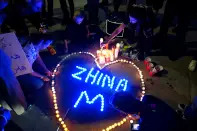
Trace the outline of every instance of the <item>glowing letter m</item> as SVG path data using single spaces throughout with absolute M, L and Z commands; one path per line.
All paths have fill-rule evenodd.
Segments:
M 86 99 L 86 103 L 88 104 L 92 104 L 99 98 L 101 98 L 101 106 L 100 111 L 103 111 L 104 109 L 104 99 L 103 95 L 100 94 L 96 95 L 90 102 L 88 95 L 86 91 L 82 91 L 84 92 L 81 92 L 81 94 L 77 101 L 76 102 L 74 106 L 74 108 L 78 108 L 77 107 L 79 103 L 83 97 L 84 95 Z

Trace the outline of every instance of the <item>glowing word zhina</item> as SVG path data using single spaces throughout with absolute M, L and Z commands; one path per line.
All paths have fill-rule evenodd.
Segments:
M 92 68 L 88 71 L 86 68 L 78 66 L 76 66 L 76 69 L 78 69 L 78 72 L 72 74 L 72 77 L 79 80 L 85 81 L 85 83 L 91 83 L 91 85 L 95 85 L 103 87 L 109 87 L 110 89 L 114 89 L 115 87 L 115 91 L 121 90 L 126 91 L 128 82 L 128 80 L 124 79 L 119 79 L 117 83 L 117 79 L 115 76 L 111 77 L 108 75 L 103 73 L 99 70 L 94 70 L 96 69 Z
M 81 92 L 81 94 L 76 102 L 74 106 L 74 108 L 78 108 L 77 107 L 82 98 L 85 96 L 86 100 L 86 103 L 89 104 L 93 104 L 96 100 L 100 98 L 101 100 L 101 107 L 100 111 L 103 111 L 104 109 L 104 99 L 103 95 L 99 94 L 94 97 L 90 102 L 90 100 L 86 91 L 82 91 L 84 92 Z

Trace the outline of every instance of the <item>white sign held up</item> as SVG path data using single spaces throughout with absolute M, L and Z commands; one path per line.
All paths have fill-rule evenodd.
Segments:
M 18 76 L 26 74 L 32 73 L 32 68 L 23 50 L 21 45 L 18 40 L 15 34 L 15 33 L 11 32 L 13 33 L 0 34 L 0 48 L 10 57 L 12 64 L 12 69 L 16 77 L 17 76 Z

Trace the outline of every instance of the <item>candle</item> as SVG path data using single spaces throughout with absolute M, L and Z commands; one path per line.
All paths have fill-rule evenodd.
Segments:
M 105 59 L 106 57 L 106 62 L 109 62 L 110 60 L 110 53 L 108 49 L 106 52 Z
M 100 56 L 99 59 L 99 63 L 101 64 L 105 64 L 105 57 L 104 56 Z
M 116 48 L 120 49 L 120 44 L 118 42 L 116 45 Z
M 114 61 L 114 55 L 112 51 L 110 51 L 110 61 Z
M 118 56 L 120 48 L 120 44 L 118 43 L 116 44 L 115 53 L 115 58 L 118 58 Z
M 100 48 L 103 46 L 101 45 L 103 42 L 104 41 L 103 38 L 100 38 Z
M 105 49 L 103 50 L 102 51 L 102 55 L 105 56 L 107 52 L 107 50 Z
M 98 58 L 101 54 L 101 51 L 99 50 L 97 50 L 97 56 Z
M 115 50 L 115 49 L 116 48 L 112 47 L 112 52 L 114 56 Z

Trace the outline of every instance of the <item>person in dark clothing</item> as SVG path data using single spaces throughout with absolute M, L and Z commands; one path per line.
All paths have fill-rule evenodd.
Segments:
M 114 12 L 117 13 L 122 2 L 122 0 L 115 0 L 113 1 L 114 7 Z
M 6 33 L 10 31 L 8 27 L 8 25 L 13 29 L 15 30 L 17 35 L 22 34 L 28 34 L 28 30 L 23 19 L 20 14 L 20 13 L 13 4 L 9 3 L 8 4 L 8 0 L 7 2 L 3 2 L 2 6 L 3 5 L 4 5 L 0 10 L 0 14 L 1 22 L 0 27 L 1 25 L 1 31 L 2 33 Z
M 93 24 L 97 25 L 99 21 L 98 18 L 99 4 L 99 0 L 87 0 L 88 14 L 88 16 L 89 24 Z
M 69 13 L 68 8 L 68 6 L 66 0 L 58 0 L 60 1 L 60 5 L 64 16 L 63 15 L 63 19 L 62 24 L 69 24 L 71 22 L 74 15 L 74 4 L 73 0 L 68 0 L 70 11 Z
M 185 128 L 183 122 L 176 112 L 169 106 L 166 103 L 159 99 L 153 96 L 149 95 L 145 95 L 141 101 L 135 98 L 128 92 L 118 92 L 113 95 L 111 100 L 110 102 L 114 108 L 121 112 L 125 114 L 130 114 L 136 118 L 140 118 L 139 123 L 140 124 L 139 131 L 185 131 Z
M 192 0 L 186 1 L 188 2 L 176 0 L 167 0 L 163 19 L 160 27 L 160 31 L 159 36 L 160 36 L 159 41 L 162 42 L 161 45 L 165 52 L 169 52 L 169 57 L 173 60 L 177 59 L 178 57 L 182 55 L 185 49 L 184 45 L 185 39 L 185 37 L 189 21 L 189 18 L 192 13 L 194 9 L 194 3 Z M 178 19 L 177 25 L 178 23 L 176 34 L 176 38 L 174 43 L 173 44 L 175 45 L 168 44 L 167 46 L 167 41 L 166 43 L 167 37 L 168 29 L 173 20 L 176 15 Z M 176 53 L 174 53 L 174 50 L 176 50 Z
M 53 0 L 47 0 L 47 7 L 48 11 L 47 12 L 47 16 L 46 13 L 46 1 L 44 0 L 43 3 L 42 12 L 42 16 L 47 18 L 48 22 L 48 23 L 52 22 L 52 18 L 54 13 L 53 12 Z
M 109 3 L 109 1 L 107 0 L 102 0 L 101 5 L 108 5 Z
M 73 16 L 73 21 L 72 23 L 67 25 L 65 32 L 64 40 L 65 42 L 65 52 L 68 52 L 68 45 L 70 42 L 70 46 L 77 46 L 78 49 L 80 49 L 80 47 L 85 46 L 85 43 L 87 43 L 89 32 L 87 24 L 85 19 L 85 15 L 83 11 L 76 11 L 74 17 Z
M 42 33 L 45 33 L 46 31 L 46 29 L 42 29 L 40 23 L 42 22 L 41 19 L 40 15 L 42 4 L 42 0 L 34 1 L 36 0 L 29 1 L 27 2 L 23 0 L 19 0 L 21 1 L 14 1 L 13 3 L 9 3 L 7 7 L 3 9 L 4 14 L 5 12 L 6 18 L 2 24 L 2 29 L 0 30 L 4 33 L 9 32 L 9 29 L 6 28 L 8 25 L 13 29 L 15 30 L 17 35 L 29 35 L 28 27 L 27 26 L 24 19 L 27 18 L 28 18 L 33 25 Z
M 152 9 L 146 6 L 138 5 L 131 5 L 133 6 L 129 6 L 128 9 L 129 21 L 122 23 L 109 37 L 104 41 L 103 45 L 104 47 L 106 43 L 110 43 L 112 40 L 114 38 L 127 27 L 132 26 L 132 30 L 134 30 L 137 43 L 137 49 L 139 50 L 139 54 L 138 58 L 139 60 L 143 60 L 148 54 L 149 56 L 150 48 L 151 50 L 153 31 L 153 21 L 154 21 L 151 16 L 153 15 Z
M 16 78 L 13 71 L 12 70 L 11 65 L 12 67 L 11 59 L 0 47 L 0 102 L 1 104 L 2 100 L 6 102 L 9 106 L 16 114 L 20 115 L 24 112 L 27 107 L 27 105 L 24 94 L 22 90 L 21 86 Z
M 123 1 L 124 0 L 114 0 L 113 2 L 114 8 L 114 12 L 117 13 L 118 13 L 119 9 L 120 6 Z M 133 6 L 131 5 L 136 4 L 136 0 L 129 0 L 128 6 Z

